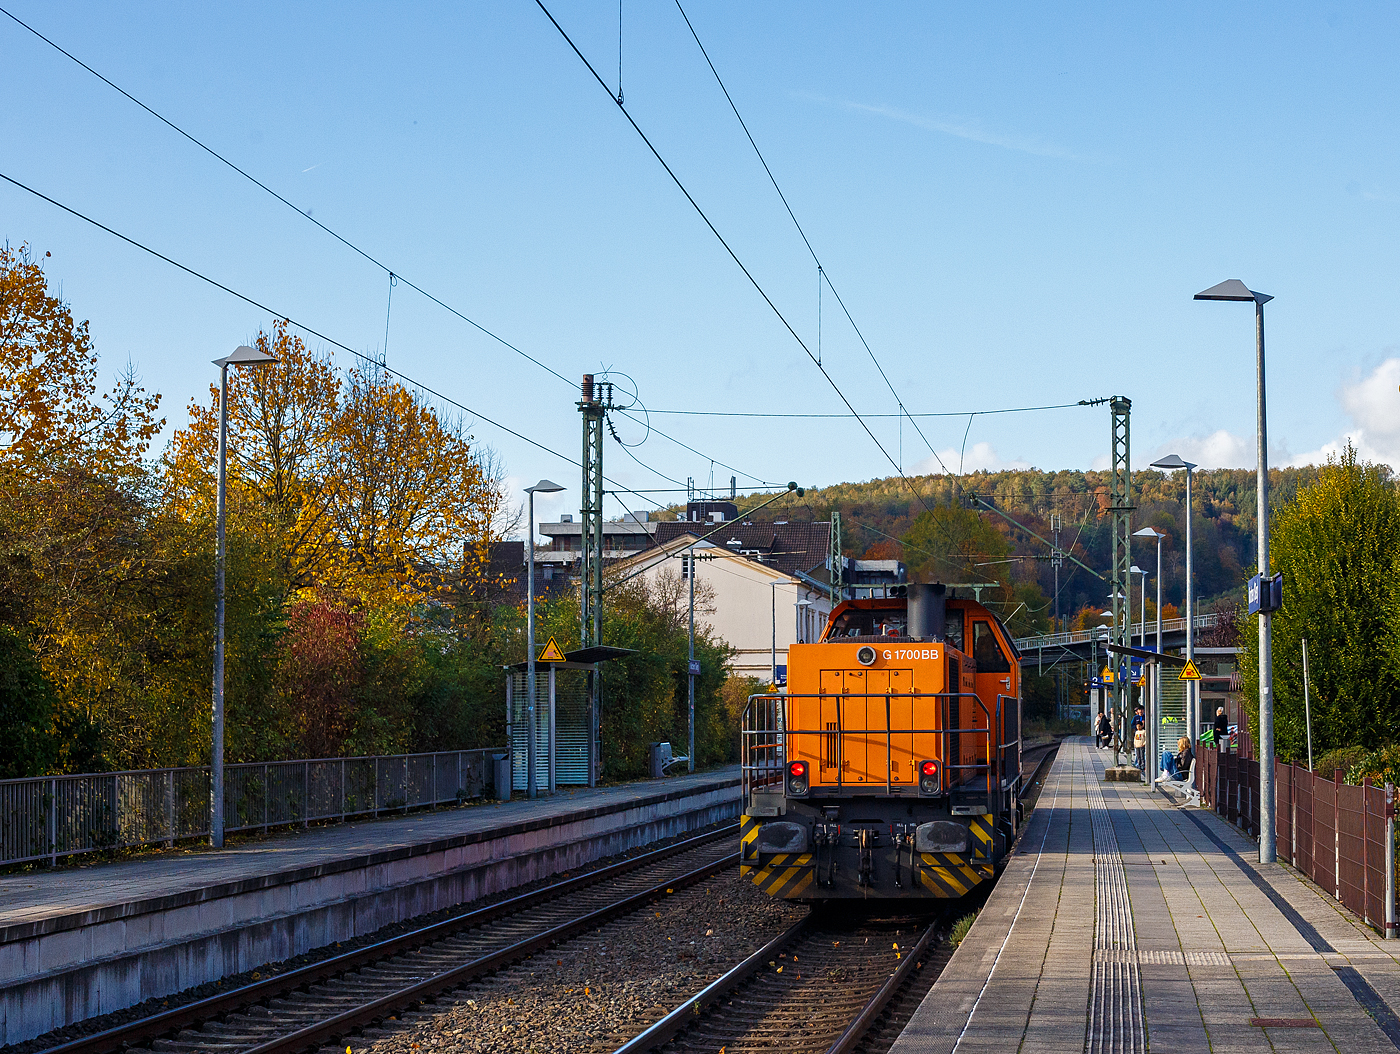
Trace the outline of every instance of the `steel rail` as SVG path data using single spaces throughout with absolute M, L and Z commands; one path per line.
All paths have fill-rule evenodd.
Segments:
M 643 1054 L 660 1048 L 691 1026 L 697 1017 L 757 974 L 785 948 L 805 934 L 813 919 L 809 914 L 692 997 L 676 1007 L 664 1017 L 615 1050 L 612 1054 Z M 839 1038 L 828 1049 L 826 1054 L 850 1054 L 864 1037 L 925 955 L 934 939 L 937 927 L 943 921 L 941 917 L 928 927 L 914 947 L 866 1003 Z M 1035 749 L 1041 754 L 1018 795 L 1024 796 L 1045 764 L 1060 745 L 1057 741 Z
M 288 1035 L 248 1049 L 244 1054 L 289 1054 L 317 1048 L 326 1042 L 380 1020 L 386 1016 L 420 1003 L 444 991 L 458 986 L 484 973 L 493 971 L 587 929 L 648 904 L 674 890 L 696 884 L 737 863 L 740 854 L 734 853 L 678 877 L 594 911 L 494 953 L 477 959 Z
M 615 1050 L 612 1054 L 642 1054 L 660 1047 L 688 1027 L 694 1017 L 729 994 L 756 974 L 782 949 L 804 934 L 813 917 L 809 913 L 705 988 L 634 1038 Z
M 827 1054 L 849 1054 L 856 1046 L 875 1022 L 898 990 L 902 987 L 933 940 L 938 921 L 929 926 L 913 949 L 873 996 L 846 1030 L 828 1049 Z
M 508 916 L 716 841 L 736 834 L 739 825 L 734 824 L 578 876 L 381 941 L 203 999 L 45 1049 L 41 1054 L 110 1054 L 199 1024 L 341 975 L 470 928 Z M 679 879 L 664 885 L 673 889 Z M 718 863 L 733 862 L 728 856 Z

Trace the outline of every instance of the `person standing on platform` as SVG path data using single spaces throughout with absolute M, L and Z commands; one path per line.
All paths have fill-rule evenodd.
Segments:
M 1140 770 L 1145 770 L 1145 755 L 1146 741 L 1145 722 L 1142 705 L 1135 706 L 1130 728 L 1131 728 L 1134 764 Z
M 1222 751 L 1226 750 L 1229 737 L 1229 722 L 1223 705 L 1218 707 L 1214 722 L 1214 737 L 1217 750 Z
M 1112 725 L 1105 711 L 1100 711 L 1097 722 L 1096 731 L 1096 747 L 1102 748 L 1107 745 L 1111 744 L 1112 734 Z

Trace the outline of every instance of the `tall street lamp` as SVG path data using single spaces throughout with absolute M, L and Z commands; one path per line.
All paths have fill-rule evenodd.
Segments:
M 1186 485 L 1185 538 L 1186 561 L 1185 610 L 1186 656 L 1189 663 L 1194 660 L 1194 619 L 1193 596 L 1192 529 L 1193 512 L 1192 499 L 1192 487 L 1193 471 L 1196 465 L 1185 461 L 1176 454 L 1171 454 L 1152 463 L 1151 467 L 1167 470 L 1185 469 Z M 1199 722 L 1197 688 L 1199 682 L 1187 680 L 1187 702 L 1188 738 L 1194 747 L 1197 740 Z
M 1195 300 L 1250 302 L 1254 303 L 1256 318 L 1257 433 L 1258 568 L 1261 584 L 1270 578 L 1268 536 L 1265 352 L 1263 307 L 1274 297 L 1251 290 L 1238 280 L 1228 280 L 1195 295 Z M 1260 821 L 1259 857 L 1261 864 L 1276 860 L 1274 748 L 1271 639 L 1271 611 L 1261 606 L 1259 614 L 1259 721 Z
M 535 520 L 533 506 L 535 493 L 556 493 L 563 490 L 563 486 L 543 478 L 535 485 L 524 490 L 528 496 L 528 531 L 526 543 L 527 555 L 527 668 L 528 726 L 527 761 L 527 796 L 535 799 L 537 792 L 537 743 L 535 626 L 534 611 L 535 602 L 534 573 Z
M 220 368 L 219 427 L 217 464 L 215 589 L 216 631 L 213 663 L 210 838 L 212 847 L 222 847 L 224 843 L 224 688 L 225 620 L 226 533 L 227 387 L 229 366 L 274 364 L 278 361 L 274 356 L 248 346 L 239 346 L 228 356 L 212 362 Z

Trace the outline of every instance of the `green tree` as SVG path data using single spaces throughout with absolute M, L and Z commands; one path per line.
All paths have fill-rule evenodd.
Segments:
M 48 773 L 56 757 L 57 741 L 51 730 L 55 707 L 54 695 L 27 643 L 10 629 L 0 626 L 0 779 L 11 779 Z
M 1352 745 L 1374 748 L 1393 739 L 1400 717 L 1400 495 L 1387 467 L 1360 462 L 1351 446 L 1320 470 L 1316 479 L 1275 515 L 1270 535 L 1272 569 L 1284 575 L 1284 607 L 1272 619 L 1276 751 L 1282 759 L 1306 756 L 1301 641 L 1308 640 L 1314 754 Z M 1252 617 L 1242 624 L 1244 696 L 1251 706 L 1251 722 L 1257 730 L 1258 637 Z

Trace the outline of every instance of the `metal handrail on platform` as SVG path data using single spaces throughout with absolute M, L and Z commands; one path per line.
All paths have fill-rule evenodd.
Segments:
M 54 776 L 0 781 L 0 864 L 45 860 L 55 863 L 58 857 L 202 837 L 210 831 L 210 769 L 204 766 Z M 453 803 L 481 796 L 489 779 L 487 755 L 502 752 L 503 747 L 476 750 L 233 764 L 225 767 L 225 831 L 234 832 L 330 820 Z

